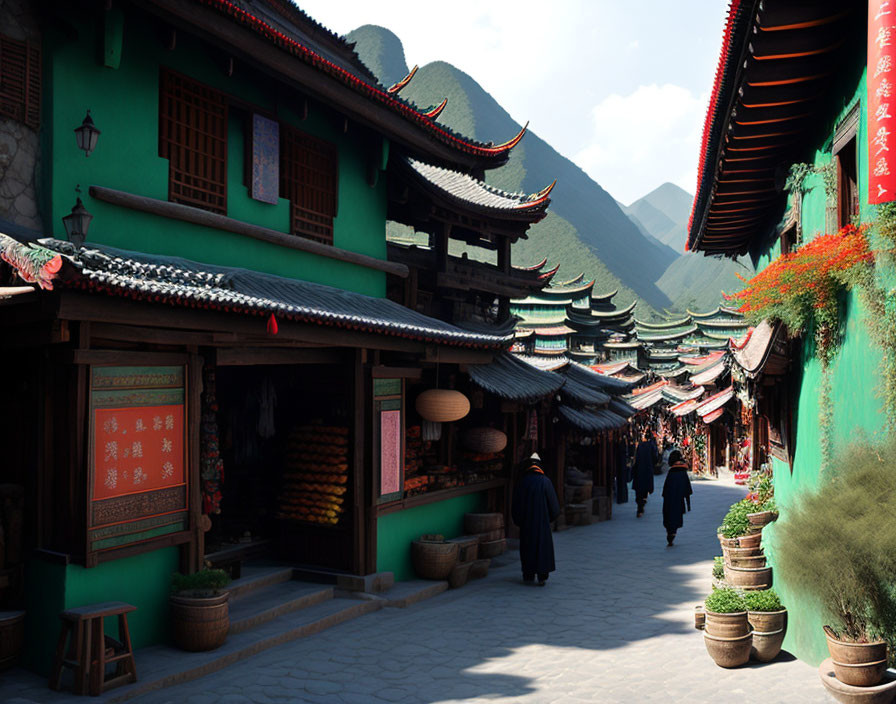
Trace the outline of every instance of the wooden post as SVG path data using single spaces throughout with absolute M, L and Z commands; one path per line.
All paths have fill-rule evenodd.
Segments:
M 202 378 L 204 360 L 195 347 L 190 350 L 189 361 L 187 367 L 187 428 L 188 466 L 189 526 L 192 533 L 192 540 L 185 544 L 187 569 L 191 573 L 201 570 L 204 564 L 204 532 L 201 525 L 202 505 L 200 461 L 201 397 L 203 383 Z
M 366 405 L 365 388 L 365 371 L 362 361 L 362 350 L 355 350 L 352 382 L 353 388 L 353 428 L 352 432 L 353 440 L 352 463 L 353 525 L 352 554 L 352 568 L 354 574 L 363 575 L 375 571 L 368 564 L 367 532 L 369 528 L 368 521 L 372 512 L 366 499 L 366 485 L 364 471 L 366 465 L 364 453 L 365 445 L 365 409 Z

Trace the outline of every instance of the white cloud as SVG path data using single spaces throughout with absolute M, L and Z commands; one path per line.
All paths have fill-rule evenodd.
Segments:
M 589 144 L 572 159 L 602 186 L 612 189 L 613 196 L 627 204 L 639 198 L 666 181 L 673 182 L 692 193 L 695 188 L 699 143 L 707 102 L 707 95 L 697 96 L 685 88 L 672 84 L 640 86 L 629 95 L 611 94 L 592 109 L 593 133 Z M 683 172 L 682 165 L 694 164 Z

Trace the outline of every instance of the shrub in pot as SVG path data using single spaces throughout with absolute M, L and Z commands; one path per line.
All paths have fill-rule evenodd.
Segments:
M 705 619 L 704 642 L 708 652 L 718 666 L 729 668 L 744 665 L 749 659 L 752 643 L 752 634 L 747 618 L 746 605 L 742 596 L 732 589 L 715 589 L 705 600 Z
M 815 493 L 804 496 L 799 504 L 790 507 L 777 527 L 776 562 L 779 576 L 794 590 L 814 596 L 822 606 L 827 624 L 825 631 L 836 678 L 845 684 L 856 686 L 874 686 L 882 679 L 887 665 L 889 640 L 889 658 L 893 656 L 896 639 L 896 522 L 892 519 L 896 512 L 896 442 L 896 437 L 881 445 L 858 443 L 844 450 L 831 461 L 827 469 L 828 479 Z
M 748 610 L 748 620 L 753 630 L 753 640 L 751 656 L 761 662 L 771 662 L 780 652 L 786 632 L 787 618 L 787 610 L 783 607 L 777 594 L 773 589 L 745 592 L 744 597 Z
M 172 575 L 171 595 L 169 599 L 172 637 L 179 648 L 189 651 L 203 651 L 212 650 L 219 647 L 225 642 L 230 625 L 228 600 L 230 595 L 224 588 L 229 584 L 230 578 L 225 571 L 218 569 L 206 569 L 187 575 L 176 573 Z

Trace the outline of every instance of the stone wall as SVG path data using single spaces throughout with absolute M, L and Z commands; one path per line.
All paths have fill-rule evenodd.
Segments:
M 39 139 L 37 133 L 23 124 L 8 118 L 0 117 L 0 218 L 37 230 L 43 231 L 38 205 Z M 0 32 L 10 38 L 36 42 L 40 40 L 40 33 L 35 13 L 35 3 L 24 0 L 0 0 Z

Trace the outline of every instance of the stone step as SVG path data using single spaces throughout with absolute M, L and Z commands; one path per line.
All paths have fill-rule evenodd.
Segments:
M 333 599 L 334 595 L 334 588 L 315 584 L 309 584 L 292 580 L 273 584 L 252 592 L 250 598 L 243 598 L 230 605 L 230 634 L 241 633 L 284 615 Z
M 380 600 L 367 601 L 336 599 L 330 599 L 295 612 L 282 615 L 247 631 L 229 635 L 226 643 L 217 650 L 203 653 L 189 653 L 162 646 L 154 646 L 139 650 L 135 654 L 139 677 L 138 682 L 106 692 L 98 701 L 114 703 L 126 701 L 163 688 L 193 680 L 223 669 L 257 653 L 322 631 L 379 609 L 385 604 Z
M 235 601 L 243 598 L 247 595 L 270 586 L 283 583 L 293 579 L 294 571 L 291 566 L 275 565 L 266 566 L 254 565 L 245 565 L 242 571 L 243 576 L 231 582 L 227 588 L 230 593 L 231 606 Z
M 447 581 L 419 580 L 410 580 L 397 583 L 387 592 L 379 596 L 383 599 L 385 605 L 390 607 L 405 608 L 411 605 L 433 597 L 447 590 L 449 586 Z

